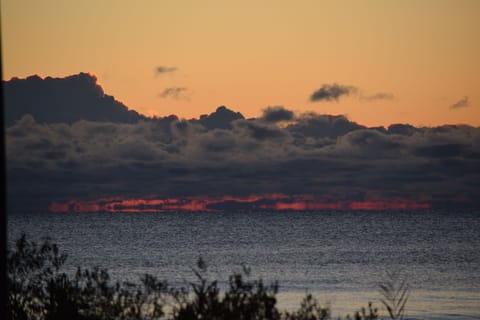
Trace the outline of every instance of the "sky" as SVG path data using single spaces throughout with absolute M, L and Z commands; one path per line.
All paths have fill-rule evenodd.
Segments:
M 145 1 L 104 0 L 100 1 L 2 0 L 3 80 L 37 74 L 41 76 L 64 77 L 84 72 L 94 74 L 105 91 L 127 106 L 145 115 L 162 117 L 172 114 L 188 119 L 211 113 L 222 104 L 249 117 L 259 117 L 267 106 L 282 106 L 297 113 L 312 111 L 321 114 L 346 115 L 350 120 L 369 126 L 387 126 L 393 123 L 406 123 L 418 126 L 436 126 L 448 123 L 480 126 L 480 40 L 480 2 L 476 0 L 370 1 L 345 0 L 333 1 L 302 0 L 298 1 L 274 0 L 257 1 L 249 0 L 232 2 L 223 0 Z M 336 89 L 340 94 L 327 97 L 322 94 Z
M 8 212 L 49 211 L 57 212 L 88 211 L 134 212 L 146 211 L 297 210 L 394 210 L 461 207 L 480 208 L 480 53 L 480 1 L 346 1 L 141 1 L 46 1 L 2 0 L 3 84 L 5 96 Z

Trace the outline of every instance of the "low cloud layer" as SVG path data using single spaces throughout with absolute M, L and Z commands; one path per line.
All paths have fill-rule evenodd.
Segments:
M 53 203 L 86 203 L 98 199 L 174 199 L 183 197 L 189 199 L 224 199 L 227 195 L 244 201 L 254 195 L 288 195 L 296 199 L 304 199 L 309 194 L 310 208 L 319 208 L 318 203 L 342 201 L 353 203 L 367 199 L 407 199 L 410 203 L 427 202 L 435 206 L 457 205 L 480 206 L 480 129 L 468 126 L 442 126 L 430 128 L 419 128 L 406 124 L 397 124 L 384 128 L 369 128 L 341 116 L 312 113 L 296 114 L 284 107 L 267 107 L 260 118 L 245 119 L 242 114 L 221 106 L 211 113 L 194 120 L 186 120 L 173 116 L 152 119 L 144 118 L 132 123 L 107 121 L 80 120 L 71 122 L 40 122 L 34 115 L 24 114 L 6 130 L 8 193 L 11 211 L 45 210 Z M 268 208 L 275 208 L 272 204 L 255 200 Z M 286 203 L 286 207 L 297 208 L 292 204 Z

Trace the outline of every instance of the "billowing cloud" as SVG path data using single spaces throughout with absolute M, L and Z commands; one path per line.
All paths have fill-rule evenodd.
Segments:
M 124 104 L 118 101 L 112 96 L 105 94 L 102 87 L 98 84 L 96 76 L 86 73 L 81 73 L 63 78 L 58 78 L 31 76 L 25 79 L 14 79 L 3 82 L 5 101 L 5 119 L 7 126 L 12 124 L 26 114 L 31 114 L 39 123 L 72 123 L 80 120 L 99 121 L 121 123 L 134 123 L 147 118 L 133 110 L 129 110 Z
M 430 128 L 419 128 L 406 124 L 394 124 L 386 128 L 369 128 L 339 115 L 323 115 L 315 113 L 296 114 L 291 120 L 286 108 L 268 108 L 260 118 L 245 119 L 242 114 L 221 105 L 213 112 L 198 119 L 186 120 L 173 116 L 152 119 L 146 118 L 133 123 L 83 120 L 71 122 L 46 123 L 27 113 L 6 129 L 8 196 L 10 208 L 13 212 L 37 210 L 82 210 L 100 208 L 104 210 L 130 212 L 143 208 L 147 210 L 215 210 L 239 208 L 310 210 L 324 209 L 423 208 L 431 206 L 462 205 L 480 207 L 480 128 L 448 125 Z M 289 118 L 287 123 L 278 124 L 276 120 Z M 271 113 L 276 116 L 266 122 Z
M 179 69 L 176 67 L 159 66 L 155 68 L 156 75 L 161 75 L 167 73 L 171 73 L 176 71 Z
M 244 116 L 239 112 L 235 112 L 231 110 L 224 106 L 219 106 L 216 111 L 208 115 L 205 114 L 200 116 L 200 119 L 197 121 L 192 119 L 191 122 L 200 124 L 207 129 L 211 130 L 212 129 L 231 129 L 233 121 L 240 119 L 244 119 Z
M 189 98 L 187 92 L 188 94 L 188 89 L 185 87 L 171 87 L 163 90 L 159 95 L 162 98 L 172 98 L 176 100 L 188 100 Z
M 314 113 L 307 113 L 300 116 L 295 123 L 290 124 L 288 128 L 290 132 L 298 134 L 302 137 L 323 138 L 336 138 L 356 130 L 365 128 L 365 127 L 348 120 L 345 116 L 339 115 L 336 116 L 332 115 L 321 115 Z
M 386 92 L 380 92 L 370 95 L 363 95 L 359 98 L 362 100 L 370 101 L 381 100 L 392 100 L 394 99 L 394 95 L 392 93 Z
M 434 128 L 415 128 L 399 125 L 384 132 L 355 124 L 340 116 L 326 116 L 310 114 L 299 118 L 297 123 L 282 128 L 259 119 L 236 119 L 229 122 L 229 128 L 224 124 L 207 128 L 198 121 L 181 120 L 172 117 L 130 124 L 81 121 L 71 124 L 40 124 L 28 114 L 7 130 L 8 189 L 11 206 L 46 209 L 53 201 L 64 203 L 72 200 L 91 201 L 101 198 L 132 199 L 180 199 L 217 199 L 225 196 L 248 197 L 254 195 L 268 195 L 280 193 L 292 196 L 310 195 L 314 199 L 304 206 L 315 208 L 326 202 L 336 202 L 341 207 L 353 201 L 364 201 L 374 194 L 377 200 L 401 199 L 411 201 L 412 205 L 421 200 L 433 205 L 460 199 L 468 204 L 478 203 L 480 174 L 480 129 L 466 126 L 446 126 Z
M 397 134 L 401 135 L 410 136 L 418 132 L 420 130 L 411 125 L 405 124 L 393 124 L 389 126 L 387 132 L 390 134 Z
M 467 107 L 470 105 L 470 101 L 468 96 L 464 96 L 464 97 L 455 103 L 450 106 L 451 109 L 457 109 Z
M 282 106 L 275 106 L 271 107 L 266 107 L 263 111 L 262 119 L 267 122 L 273 122 L 290 121 L 294 119 L 294 112 L 285 108 Z
M 335 83 L 331 84 L 324 84 L 317 90 L 311 94 L 310 99 L 311 102 L 324 101 L 331 101 L 333 100 L 338 101 L 340 97 L 349 95 L 358 91 L 358 90 L 355 86 L 342 85 Z

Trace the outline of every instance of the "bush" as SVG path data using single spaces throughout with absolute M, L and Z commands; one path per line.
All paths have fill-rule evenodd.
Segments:
M 328 307 L 324 307 L 320 306 L 318 302 L 311 294 L 307 294 L 302 301 L 299 309 L 295 312 L 290 313 L 288 312 L 285 313 L 285 320 L 322 320 L 330 318 L 330 310 Z
M 276 295 L 278 291 L 278 286 L 276 283 L 266 287 L 261 280 L 250 281 L 244 278 L 248 278 L 250 272 L 247 268 L 243 268 L 243 273 L 235 273 L 229 277 L 229 288 L 222 297 L 216 281 L 209 282 L 205 276 L 207 269 L 206 265 L 201 258 L 197 263 L 197 267 L 194 271 L 198 281 L 197 283 L 189 283 L 194 295 L 189 294 L 189 291 L 184 289 L 174 293 L 176 304 L 173 309 L 173 320 L 208 319 L 214 320 L 227 319 L 235 320 L 258 319 L 272 320 L 280 318 L 280 314 L 276 307 Z
M 47 239 L 40 245 L 32 241 L 28 241 L 24 235 L 15 242 L 15 250 L 7 252 L 8 302 L 9 319 L 15 320 L 34 319 L 54 320 L 59 319 L 85 320 L 90 319 L 156 319 L 164 315 L 161 301 L 167 290 L 167 285 L 151 276 L 147 275 L 142 278 L 140 284 L 111 282 L 107 270 L 96 268 L 90 270 L 79 268 L 73 278 L 60 271 L 68 256 L 59 253 L 57 246 Z
M 331 319 L 330 308 L 320 306 L 318 302 L 311 294 L 307 294 L 302 301 L 298 310 L 280 312 L 277 307 L 278 282 L 266 286 L 262 280 L 250 280 L 250 269 L 244 267 L 242 272 L 234 273 L 229 277 L 227 290 L 222 294 L 216 280 L 209 281 L 206 276 L 207 266 L 202 259 L 197 260 L 197 268 L 192 270 L 198 279 L 184 288 L 171 288 L 166 283 L 148 274 L 141 277 L 139 283 L 119 282 L 112 282 L 107 270 L 98 268 L 86 269 L 79 268 L 72 277 L 60 271 L 67 258 L 66 254 L 60 254 L 57 246 L 47 239 L 40 244 L 27 240 L 24 234 L 15 243 L 14 249 L 7 252 L 8 298 L 8 320 L 61 320 L 101 320 L 114 319 L 123 320 L 158 319 L 181 320 L 224 320 L 324 320 Z M 394 296 L 385 295 L 384 303 L 392 319 L 402 319 L 404 311 L 406 290 L 403 283 L 398 289 L 393 282 L 388 284 L 381 290 L 392 289 L 396 293 L 400 292 L 400 301 L 392 300 Z M 378 319 L 378 311 L 369 303 L 368 310 L 364 308 L 353 316 L 354 320 L 371 320 Z

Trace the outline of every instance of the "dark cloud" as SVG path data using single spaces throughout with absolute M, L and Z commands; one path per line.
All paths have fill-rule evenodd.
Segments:
M 176 67 L 158 66 L 155 70 L 156 74 L 159 75 L 167 73 L 171 73 L 176 71 L 179 69 Z
M 30 114 L 40 123 L 71 123 L 81 120 L 117 122 L 122 123 L 134 123 L 146 118 L 133 110 L 129 110 L 125 105 L 118 101 L 112 96 L 106 95 L 93 74 L 81 73 L 63 78 L 58 78 L 31 76 L 25 79 L 13 79 L 3 82 L 5 101 L 5 120 L 8 127 L 25 114 Z
M 289 137 L 288 133 L 281 129 L 275 126 L 271 125 L 267 125 L 259 121 L 235 121 L 235 128 L 237 132 L 242 132 L 242 134 L 252 138 L 256 140 L 278 140 L 284 141 L 285 138 Z
M 440 144 L 425 146 L 420 147 L 415 150 L 416 155 L 428 158 L 449 158 L 461 156 L 463 153 L 469 149 L 469 146 L 464 144 L 458 143 L 443 143 L 445 144 Z
M 333 100 L 338 101 L 342 96 L 355 95 L 361 100 L 369 101 L 382 100 L 393 100 L 395 96 L 391 93 L 387 92 L 378 92 L 374 94 L 368 95 L 363 94 L 357 87 L 354 86 L 335 84 L 325 84 L 319 89 L 313 93 L 310 97 L 310 102 L 323 101 L 331 101 Z
M 470 105 L 470 101 L 468 96 L 464 96 L 464 97 L 455 103 L 450 106 L 451 109 L 455 109 L 467 107 Z
M 414 134 L 420 130 L 411 125 L 405 124 L 393 124 L 389 126 L 387 131 L 389 134 L 393 134 L 406 135 L 410 136 Z
M 274 123 L 284 121 L 290 121 L 294 119 L 294 112 L 287 109 L 282 106 L 274 106 L 272 107 L 268 107 L 263 110 L 263 112 L 262 119 L 267 122 L 271 122 Z
M 211 130 L 212 129 L 232 129 L 232 122 L 239 119 L 244 119 L 244 117 L 241 113 L 233 111 L 224 106 L 219 106 L 216 111 L 208 115 L 201 115 L 199 120 L 192 120 L 192 122 L 197 122 L 207 129 Z
M 318 90 L 311 94 L 310 99 L 311 102 L 324 101 L 331 101 L 333 100 L 338 101 L 340 97 L 349 95 L 358 91 L 358 90 L 355 86 L 340 85 L 335 83 L 333 84 L 325 84 L 321 86 Z
M 188 94 L 188 89 L 185 87 L 171 87 L 163 90 L 159 95 L 162 98 L 172 98 L 176 100 L 187 100 L 189 99 Z
M 171 117 L 133 124 L 80 121 L 72 124 L 40 124 L 27 115 L 7 130 L 7 145 L 9 186 L 8 191 L 12 206 L 27 206 L 45 204 L 50 200 L 65 201 L 72 199 L 95 199 L 101 197 L 140 197 L 154 194 L 161 197 L 269 194 L 274 193 L 328 195 L 344 197 L 370 193 L 388 194 L 392 193 L 407 198 L 421 196 L 451 198 L 459 194 L 472 201 L 478 198 L 480 186 L 471 183 L 480 177 L 480 129 L 466 126 L 450 126 L 410 130 L 405 126 L 395 133 L 394 126 L 385 133 L 358 125 L 341 116 L 326 116 L 310 114 L 299 119 L 299 123 L 282 128 L 259 119 L 224 119 L 207 128 L 199 120 L 189 121 Z M 220 113 L 229 111 L 222 108 L 203 119 L 214 119 Z
M 334 138 L 344 135 L 349 132 L 356 130 L 365 128 L 365 127 L 350 121 L 344 116 L 340 115 L 335 116 L 333 115 L 321 115 L 314 113 L 307 113 L 299 117 L 296 122 L 288 126 L 288 130 L 293 133 L 296 133 L 304 137 L 325 138 L 323 137 Z
M 406 124 L 395 124 L 386 128 L 370 128 L 354 122 L 341 115 L 300 114 L 291 119 L 274 113 L 285 109 L 267 109 L 261 118 L 245 119 L 242 114 L 221 106 L 213 112 L 198 119 L 186 120 L 173 116 L 138 121 L 133 123 L 83 120 L 65 123 L 46 123 L 26 114 L 6 129 L 8 196 L 10 209 L 16 211 L 45 210 L 52 201 L 91 200 L 102 198 L 140 198 L 151 195 L 161 198 L 243 196 L 267 194 L 309 195 L 318 199 L 349 200 L 366 199 L 372 194 L 381 198 L 426 199 L 434 204 L 459 203 L 480 206 L 480 129 L 468 126 L 442 126 L 430 128 L 419 128 Z M 287 125 L 277 125 L 277 119 L 290 119 Z M 265 121 L 270 114 L 275 114 L 273 120 Z M 236 205 L 231 200 L 226 206 Z
M 362 95 L 361 98 L 363 100 L 371 101 L 378 100 L 392 100 L 394 99 L 394 95 L 392 93 L 384 92 L 378 92 L 378 93 L 371 95 Z

